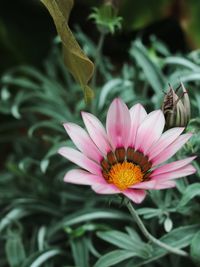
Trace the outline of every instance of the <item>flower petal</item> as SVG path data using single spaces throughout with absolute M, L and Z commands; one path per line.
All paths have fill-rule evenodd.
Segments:
M 67 132 L 69 136 L 72 140 L 76 146 L 83 154 L 92 159 L 98 162 L 100 162 L 102 159 L 103 158 L 100 152 L 97 148 L 84 129 L 77 125 L 73 123 L 66 123 L 65 122 L 64 127 Z
M 85 112 L 82 112 L 82 117 L 87 130 L 91 138 L 101 152 L 106 155 L 111 149 L 111 146 L 108 139 L 105 129 L 102 124 L 93 114 Z
M 79 169 L 73 169 L 66 173 L 64 177 L 64 181 L 70 183 L 86 185 L 102 184 L 107 184 L 105 180 L 101 177 L 96 175 L 94 175 L 86 171 Z
M 147 114 L 144 108 L 141 104 L 135 104 L 130 110 L 131 124 L 129 140 L 128 145 L 129 146 L 133 147 L 134 146 L 137 133 L 138 128 L 141 123 L 145 118 L 147 115 Z
M 155 169 L 152 174 L 151 177 L 154 176 L 159 175 L 161 174 L 170 172 L 178 170 L 178 169 L 183 167 L 187 165 L 193 161 L 196 157 L 197 156 L 192 156 L 194 157 L 189 157 L 185 159 L 180 160 L 169 163 Z
M 127 147 L 127 145 L 129 137 L 130 123 L 131 123 L 130 114 L 128 109 L 126 105 L 121 99 L 117 98 L 112 102 L 110 106 L 107 114 L 106 127 L 109 140 L 112 145 L 114 149 L 119 146 L 122 146 Z
M 135 144 L 135 149 L 141 151 L 145 154 L 152 145 L 154 143 L 159 139 L 161 135 L 164 128 L 165 122 L 164 116 L 161 110 L 157 110 L 148 114 L 139 127 L 137 133 Z
M 155 187 L 151 189 L 153 190 L 158 190 L 170 188 L 176 187 L 176 183 L 174 181 L 170 181 L 169 180 L 165 181 L 158 181 L 155 186 Z
M 193 135 L 190 133 L 186 134 L 184 134 L 180 136 L 172 143 L 165 149 L 155 157 L 151 159 L 152 164 L 154 164 L 151 166 L 155 166 L 167 160 L 175 154 L 189 139 Z
M 85 156 L 85 155 L 74 149 L 69 147 L 63 147 L 59 149 L 58 152 L 60 154 L 66 158 L 79 166 L 84 169 L 85 169 L 90 172 L 94 174 L 100 175 L 101 177 L 101 169 L 99 165 Z
M 156 185 L 157 181 L 153 180 L 149 180 L 149 181 L 138 183 L 130 187 L 133 189 L 143 189 L 147 190 L 154 189 Z
M 176 185 L 173 181 L 173 183 L 168 181 L 169 180 L 165 181 L 161 180 L 161 181 L 155 177 L 155 178 L 154 180 L 154 176 L 152 176 L 150 181 L 139 183 L 131 187 L 133 189 L 138 189 L 155 190 L 169 188 L 173 187 Z
M 177 170 L 167 172 L 156 175 L 152 174 L 151 178 L 159 180 L 163 180 L 167 181 L 168 180 L 175 179 L 186 176 L 190 175 L 196 172 L 196 169 L 190 164 L 189 164 L 185 166 L 181 168 L 180 168 Z
M 115 185 L 109 184 L 104 185 L 102 184 L 94 184 L 96 185 L 92 185 L 92 188 L 96 193 L 101 194 L 114 194 L 121 193 L 121 192 Z
M 144 190 L 134 189 L 136 190 L 132 189 L 127 189 L 122 192 L 123 194 L 134 202 L 139 204 L 140 203 L 143 201 L 146 195 L 146 192 Z
M 162 134 L 159 140 L 154 144 L 153 145 L 149 150 L 147 154 L 148 154 L 149 160 L 150 160 L 155 157 L 160 153 L 168 146 L 178 138 L 183 131 L 185 129 L 182 127 L 179 128 L 177 127 L 168 130 Z

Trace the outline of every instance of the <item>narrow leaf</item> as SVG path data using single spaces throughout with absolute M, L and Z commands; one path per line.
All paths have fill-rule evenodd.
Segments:
M 94 266 L 95 267 L 107 267 L 112 266 L 132 257 L 136 256 L 135 252 L 128 251 L 124 250 L 115 250 L 113 251 L 108 253 L 104 255 L 98 260 Z
M 164 64 L 174 65 L 178 65 L 185 68 L 191 69 L 193 71 L 198 71 L 200 70 L 199 66 L 195 64 L 187 59 L 180 57 L 176 56 L 178 57 L 173 56 L 175 57 L 168 57 L 164 60 L 163 64 L 166 65 Z
M 191 244 L 191 248 L 190 252 L 192 259 L 196 262 L 200 264 L 200 231 L 198 231 L 194 237 Z
M 71 215 L 64 217 L 63 220 L 53 226 L 49 234 L 50 235 L 63 228 L 88 221 L 104 219 L 120 220 L 128 220 L 131 218 L 128 216 L 126 216 L 126 214 L 121 212 L 113 211 L 115 210 L 110 211 L 102 210 L 95 210 L 93 211 L 85 211 L 83 214 L 83 211 L 75 213 Z
M 142 69 L 149 83 L 152 87 L 154 90 L 156 94 L 160 94 L 161 96 L 162 91 L 165 87 L 165 79 L 157 65 L 151 60 L 146 49 L 142 44 L 141 42 L 137 41 L 135 41 L 132 45 L 130 52 L 131 56 L 135 58 L 138 64 Z
M 187 204 L 190 200 L 197 196 L 200 196 L 200 185 L 199 183 L 195 183 L 193 184 L 188 186 L 184 193 L 182 198 L 179 204 L 179 206 L 183 206 Z
M 161 241 L 173 247 L 179 248 L 183 248 L 191 244 L 193 238 L 196 232 L 199 228 L 199 225 L 195 224 L 197 225 L 192 225 L 180 227 L 173 230 L 167 234 L 160 238 Z M 148 256 L 150 257 L 146 259 L 139 258 L 135 258 L 131 260 L 129 266 L 140 267 L 138 266 L 143 266 L 148 263 L 152 262 L 166 255 L 168 252 L 162 248 L 159 247 L 155 245 L 152 245 L 153 249 L 152 251 L 152 255 Z
M 25 252 L 23 244 L 21 238 L 18 234 L 14 233 L 16 234 L 10 234 L 6 243 L 6 253 L 9 264 L 11 267 L 15 267 L 22 266 L 20 265 L 24 262 L 26 255 L 25 257 Z
M 15 208 L 17 209 L 14 209 L 9 212 L 1 219 L 0 224 L 0 232 L 4 230 L 9 224 L 14 222 L 20 219 L 29 214 L 29 212 L 30 211 L 19 208 Z
M 58 249 L 51 249 L 44 251 L 40 253 L 37 252 L 33 254 L 23 263 L 22 267 L 37 267 L 42 266 L 42 264 L 48 261 L 53 257 L 58 256 L 56 255 L 61 255 L 62 253 L 63 252 Z
M 80 238 L 76 238 L 73 240 L 71 240 L 71 247 L 73 255 L 73 256 L 76 266 L 83 267 L 89 267 L 89 253 L 86 241 L 86 239 L 82 237 Z
M 96 234 L 102 239 L 116 246 L 121 249 L 123 249 L 134 252 L 139 256 L 142 257 L 146 256 L 147 253 L 144 253 L 145 247 L 147 250 L 146 244 L 143 242 L 136 239 L 135 240 L 131 239 L 128 235 L 122 232 L 114 230 L 111 231 L 99 232 Z

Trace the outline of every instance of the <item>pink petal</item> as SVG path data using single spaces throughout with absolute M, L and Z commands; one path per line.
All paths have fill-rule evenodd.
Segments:
M 138 183 L 130 187 L 133 189 L 143 189 L 147 190 L 154 189 L 156 185 L 157 182 L 154 180 L 149 180 L 149 181 Z
M 83 112 L 81 113 L 82 117 L 87 130 L 91 138 L 96 145 L 102 153 L 106 155 L 111 149 L 106 132 L 101 122 L 93 115 L 89 113 Z
M 74 149 L 69 147 L 63 147 L 59 149 L 58 152 L 60 154 L 66 158 L 79 166 L 84 169 L 85 169 L 90 172 L 94 174 L 100 175 L 101 177 L 101 169 L 99 165 L 85 156 L 85 155 Z
M 73 169 L 66 173 L 65 178 L 64 176 L 64 181 L 70 183 L 86 185 L 92 185 L 100 183 L 101 184 L 107 184 L 103 177 L 97 176 L 83 170 L 77 169 Z
M 135 144 L 135 149 L 138 150 L 142 151 L 145 154 L 152 145 L 154 143 L 159 139 L 161 135 L 164 128 L 165 122 L 164 116 L 161 110 L 157 110 L 148 114 L 139 127 L 137 133 Z
M 131 124 L 129 140 L 128 145 L 130 146 L 134 146 L 137 133 L 138 128 L 141 123 L 145 118 L 147 115 L 146 111 L 145 110 L 141 104 L 135 104 L 130 110 Z
M 97 148 L 84 129 L 77 125 L 73 123 L 65 123 L 64 126 L 69 136 L 72 140 L 78 149 L 82 152 L 88 157 L 98 162 L 100 162 L 102 159 L 103 158 L 100 152 Z
M 127 189 L 123 191 L 120 193 L 124 193 L 123 194 L 134 202 L 138 204 L 142 202 L 144 199 L 146 195 L 146 192 L 144 190 L 134 189 L 136 190 L 132 189 Z
M 161 181 L 158 179 L 154 179 L 154 176 L 152 176 L 150 181 L 144 182 L 139 183 L 131 187 L 133 189 L 138 189 L 155 190 L 162 189 L 173 187 L 175 186 L 175 183 L 170 182 L 161 180 Z
M 192 134 L 188 133 L 190 134 L 184 134 L 180 136 L 172 143 L 165 149 L 155 157 L 151 159 L 153 166 L 155 166 L 167 160 L 175 154 L 189 139 L 190 137 L 191 139 Z
M 149 160 L 150 160 L 156 156 L 161 152 L 168 146 L 178 138 L 182 132 L 183 132 L 184 128 L 180 128 L 176 127 L 168 130 L 162 134 L 159 140 L 154 144 L 153 145 L 149 150 L 147 154 L 148 154 Z
M 153 188 L 151 189 L 158 190 L 170 188 L 176 187 L 176 183 L 173 181 L 157 181 L 159 182 L 155 184 L 157 185 Z
M 175 171 L 187 165 L 193 161 L 196 157 L 197 156 L 192 156 L 194 157 L 189 157 L 185 159 L 180 160 L 166 164 L 162 166 L 155 169 L 152 174 L 153 174 L 153 176 L 159 175 L 165 173 Z
M 100 184 L 94 184 L 96 185 L 92 185 L 92 188 L 96 193 L 101 194 L 114 194 L 121 193 L 121 192 L 115 185 L 109 184 L 104 185 Z
M 108 137 L 114 149 L 119 146 L 122 146 L 127 147 L 131 122 L 130 118 L 130 114 L 128 109 L 124 102 L 121 99 L 117 98 L 111 104 L 108 111 L 106 125 Z
M 196 172 L 196 170 L 193 166 L 189 164 L 190 165 L 187 165 L 183 167 L 176 170 L 163 173 L 156 175 L 152 174 L 151 178 L 158 180 L 166 180 L 164 181 L 168 180 L 175 179 L 186 176 L 190 175 Z

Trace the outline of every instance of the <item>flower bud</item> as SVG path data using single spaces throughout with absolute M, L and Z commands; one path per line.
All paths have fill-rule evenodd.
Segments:
M 188 94 L 182 82 L 180 85 L 175 91 L 170 85 L 169 89 L 164 98 L 162 106 L 162 110 L 164 114 L 166 122 L 166 126 L 165 124 L 166 129 L 169 129 L 175 127 L 186 127 L 190 119 L 190 102 Z M 179 93 L 179 96 L 178 94 L 179 88 L 183 91 Z
M 94 21 L 97 26 L 97 27 L 101 33 L 106 34 L 110 33 L 113 34 L 117 31 L 115 30 L 121 29 L 121 27 L 122 17 L 120 17 L 117 15 L 118 11 L 117 7 L 115 4 L 117 4 L 117 1 L 104 1 L 106 2 L 101 6 L 98 8 L 93 8 L 93 10 L 92 14 L 90 14 L 89 18 L 94 20 Z

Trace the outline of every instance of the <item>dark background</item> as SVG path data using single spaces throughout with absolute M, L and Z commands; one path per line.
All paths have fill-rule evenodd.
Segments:
M 0 68 L 1 72 L 13 66 L 23 64 L 31 64 L 40 67 L 43 60 L 47 57 L 51 44 L 52 39 L 57 34 L 52 20 L 49 14 L 43 5 L 39 0 L 19 0 L 15 1 L 7 0 L 0 0 L 0 53 L 1 57 Z M 172 52 L 181 51 L 187 51 L 189 48 L 186 42 L 185 37 L 178 20 L 177 5 L 175 3 L 180 1 L 175 1 L 174 0 L 174 5 L 170 4 L 170 12 L 166 15 L 147 24 L 143 28 L 135 29 L 129 25 L 129 17 L 126 18 L 126 8 L 119 9 L 119 15 L 122 15 L 123 19 L 123 32 L 119 32 L 114 36 L 108 36 L 104 47 L 104 52 L 112 58 L 117 56 L 118 60 L 126 59 L 128 49 L 131 41 L 137 37 L 141 37 L 144 43 L 148 45 L 149 37 L 153 34 L 155 35 L 161 40 L 165 42 Z M 95 42 L 98 38 L 98 33 L 92 21 L 88 19 L 90 13 L 94 3 L 93 1 L 75 1 L 75 3 L 70 18 L 70 27 L 73 29 L 75 25 L 79 25 L 85 34 L 90 36 Z M 101 3 L 101 1 L 94 1 L 97 5 Z

